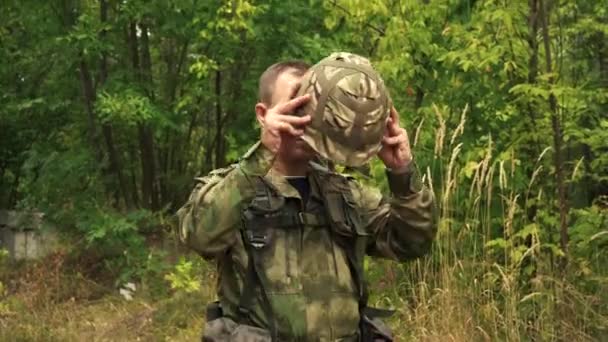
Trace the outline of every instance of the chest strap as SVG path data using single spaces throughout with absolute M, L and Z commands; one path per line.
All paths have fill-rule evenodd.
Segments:
M 255 196 L 251 202 L 245 207 L 241 214 L 241 221 L 240 230 L 243 243 L 248 259 L 247 268 L 243 280 L 239 302 L 237 310 L 237 321 L 242 324 L 251 324 L 251 310 L 258 288 L 262 298 L 260 304 L 263 311 L 266 316 L 268 323 L 272 341 L 278 341 L 278 332 L 276 320 L 268 294 L 264 286 L 264 275 L 260 258 L 257 254 L 259 250 L 267 245 L 269 237 L 260 230 L 261 224 L 256 223 L 259 213 L 266 213 L 261 216 L 266 216 L 271 214 L 276 196 L 273 196 L 272 191 L 262 177 L 252 177 L 251 179 L 255 188 Z M 255 215 L 252 209 L 256 212 Z
M 367 306 L 369 295 L 364 273 L 363 265 L 367 242 L 367 237 L 359 213 L 353 208 L 347 209 L 346 201 L 354 203 L 347 179 L 337 176 L 333 176 L 325 180 L 326 182 L 339 183 L 343 183 L 341 188 L 346 190 L 340 191 L 328 186 L 322 186 L 324 205 L 331 224 L 337 226 L 346 225 L 354 229 L 354 241 L 351 239 L 345 239 L 339 236 L 334 237 L 335 241 L 342 247 L 346 255 L 349 268 L 358 293 L 360 315 L 364 315 L 363 311 Z
M 258 289 L 262 297 L 260 303 L 261 307 L 265 314 L 268 322 L 268 328 L 271 334 L 272 341 L 278 341 L 278 333 L 276 320 L 268 294 L 264 286 L 264 275 L 260 258 L 257 254 L 259 250 L 263 248 L 268 243 L 268 239 L 267 235 L 260 235 L 256 234 L 256 230 L 251 228 L 249 224 L 251 221 L 246 219 L 244 214 L 241 226 L 241 235 L 248 258 L 248 262 L 245 276 L 243 280 L 241 292 L 237 312 L 238 316 L 237 319 L 240 324 L 250 324 L 251 316 L 251 309 L 256 296 L 256 289 Z
M 269 227 L 280 229 L 285 229 L 304 226 L 319 227 L 328 225 L 328 221 L 325 215 L 321 215 L 305 212 L 298 212 L 286 213 L 280 212 L 276 214 L 258 215 L 254 214 L 250 211 L 246 210 L 244 214 L 244 218 L 247 222 L 250 229 L 266 228 Z

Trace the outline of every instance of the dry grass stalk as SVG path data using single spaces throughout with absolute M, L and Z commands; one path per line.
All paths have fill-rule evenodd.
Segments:
M 514 232 L 513 228 L 513 224 L 515 213 L 518 207 L 517 204 L 517 199 L 520 197 L 517 194 L 516 196 L 507 200 L 508 207 L 507 208 L 507 213 L 506 218 L 504 224 L 505 229 L 504 232 L 504 236 L 507 241 L 513 236 Z
M 430 167 L 427 167 L 427 168 L 424 179 L 423 178 L 423 183 L 428 186 L 430 190 L 434 197 L 435 198 L 437 198 L 433 185 L 433 181 Z
M 504 164 L 504 160 L 503 160 L 499 162 L 499 187 L 501 191 L 505 191 L 503 190 L 507 187 L 506 172 L 505 174 Z
M 446 122 L 438 107 L 433 103 L 433 108 L 438 120 L 438 126 L 436 129 L 435 147 L 434 152 L 434 158 L 436 159 L 442 155 L 444 139 L 446 134 Z
M 542 171 L 543 167 L 544 166 L 540 165 L 534 170 L 529 183 L 528 184 L 526 192 L 526 201 L 528 200 L 530 191 L 532 189 L 532 185 L 533 185 L 540 172 Z
M 461 136 L 464 132 L 464 129 L 466 121 L 466 114 L 468 110 L 469 106 L 467 102 L 461 114 L 460 120 L 451 137 L 450 142 L 450 146 L 453 146 L 456 139 Z
M 447 202 L 450 200 L 451 191 L 454 187 L 455 181 L 454 176 L 453 176 L 457 158 L 462 148 L 462 143 L 459 143 L 452 151 L 445 178 L 445 187 L 443 191 L 443 204 L 444 208 L 450 207 Z
M 574 182 L 575 179 L 579 169 L 584 159 L 584 156 L 579 159 L 574 168 L 571 178 L 571 182 Z
M 415 134 L 412 147 L 416 147 L 420 134 L 421 129 L 425 121 L 425 120 L 423 117 L 422 119 L 418 125 L 415 131 Z

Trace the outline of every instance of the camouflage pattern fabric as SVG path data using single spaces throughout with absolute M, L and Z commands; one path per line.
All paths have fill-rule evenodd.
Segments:
M 308 202 L 304 205 L 297 190 L 290 185 L 284 177 L 270 170 L 274 156 L 259 143 L 245 157 L 238 166 L 209 176 L 196 187 L 186 205 L 179 211 L 181 236 L 184 242 L 203 256 L 217 260 L 219 276 L 217 287 L 225 317 L 235 319 L 239 316 L 237 310 L 249 260 L 240 233 L 242 208 L 250 204 L 256 193 L 251 177 L 262 176 L 285 201 L 276 201 L 276 212 L 298 210 L 313 214 L 325 213 L 321 190 L 346 184 L 350 189 L 333 189 L 353 194 L 347 204 L 360 214 L 367 240 L 366 252 L 370 255 L 397 260 L 406 260 L 418 257 L 428 251 L 435 233 L 432 217 L 433 197 L 427 189 L 392 189 L 391 197 L 382 197 L 378 190 L 349 179 L 345 182 L 335 182 L 330 180 L 343 176 L 318 168 L 312 168 L 310 172 L 311 192 Z M 288 341 L 358 341 L 360 315 L 358 304 L 359 297 L 348 262 L 346 251 L 335 239 L 335 234 L 350 235 L 359 234 L 351 230 L 335 232 L 336 227 L 303 226 L 288 229 L 268 229 L 271 240 L 262 252 L 265 282 L 264 287 L 268 294 L 276 321 L 280 339 Z M 268 330 L 270 320 L 264 313 L 260 291 L 256 290 L 250 314 L 250 325 Z
M 390 113 L 392 103 L 383 81 L 366 58 L 350 53 L 341 52 L 331 54 L 312 67 L 304 76 L 298 95 L 311 94 L 311 101 L 297 112 L 298 115 L 310 114 L 313 120 L 306 128 L 302 139 L 323 157 L 334 162 L 349 166 L 360 166 L 370 160 L 380 149 L 386 121 Z
M 268 331 L 263 329 L 247 325 L 238 324 L 233 320 L 224 317 L 222 318 L 215 319 L 206 323 L 203 335 L 203 342 L 271 342 L 271 337 Z

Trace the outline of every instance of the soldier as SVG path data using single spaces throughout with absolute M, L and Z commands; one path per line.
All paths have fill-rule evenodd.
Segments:
M 269 67 L 260 78 L 258 104 L 254 107 L 261 130 L 261 139 L 237 164 L 213 172 L 199 180 L 188 201 L 179 211 L 181 240 L 204 257 L 216 259 L 218 267 L 218 302 L 209 306 L 203 341 L 391 341 L 390 332 L 376 319 L 383 311 L 368 307 L 363 268 L 364 254 L 403 261 L 419 257 L 429 251 L 435 232 L 432 216 L 433 197 L 429 190 L 420 186 L 416 179 L 407 133 L 399 124 L 399 117 L 392 105 L 382 81 L 366 59 L 352 54 L 339 53 L 332 55 L 310 69 L 303 62 L 282 62 Z M 363 184 L 351 177 L 334 172 L 316 162 L 328 158 L 346 165 L 361 165 L 375 154 L 384 162 L 391 195 L 383 197 L 378 190 Z

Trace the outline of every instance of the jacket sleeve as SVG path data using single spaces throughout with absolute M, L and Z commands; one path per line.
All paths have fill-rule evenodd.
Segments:
M 272 164 L 273 158 L 269 151 L 258 143 L 252 147 L 239 163 L 223 173 L 216 171 L 201 179 L 194 189 L 185 205 L 178 211 L 180 240 L 189 247 L 205 257 L 210 258 L 222 253 L 232 246 L 240 235 L 241 213 L 243 203 L 250 201 L 254 191 L 250 177 L 265 174 Z
M 401 174 L 394 174 L 387 170 L 387 176 L 391 196 L 382 196 L 378 189 L 357 182 L 353 192 L 361 210 L 361 216 L 366 232 L 370 235 L 367 247 L 367 254 L 374 256 L 403 261 L 419 257 L 423 255 L 429 251 L 436 232 L 434 220 L 434 202 L 432 192 L 425 187 L 419 186 L 416 177 L 413 166 L 408 172 Z

